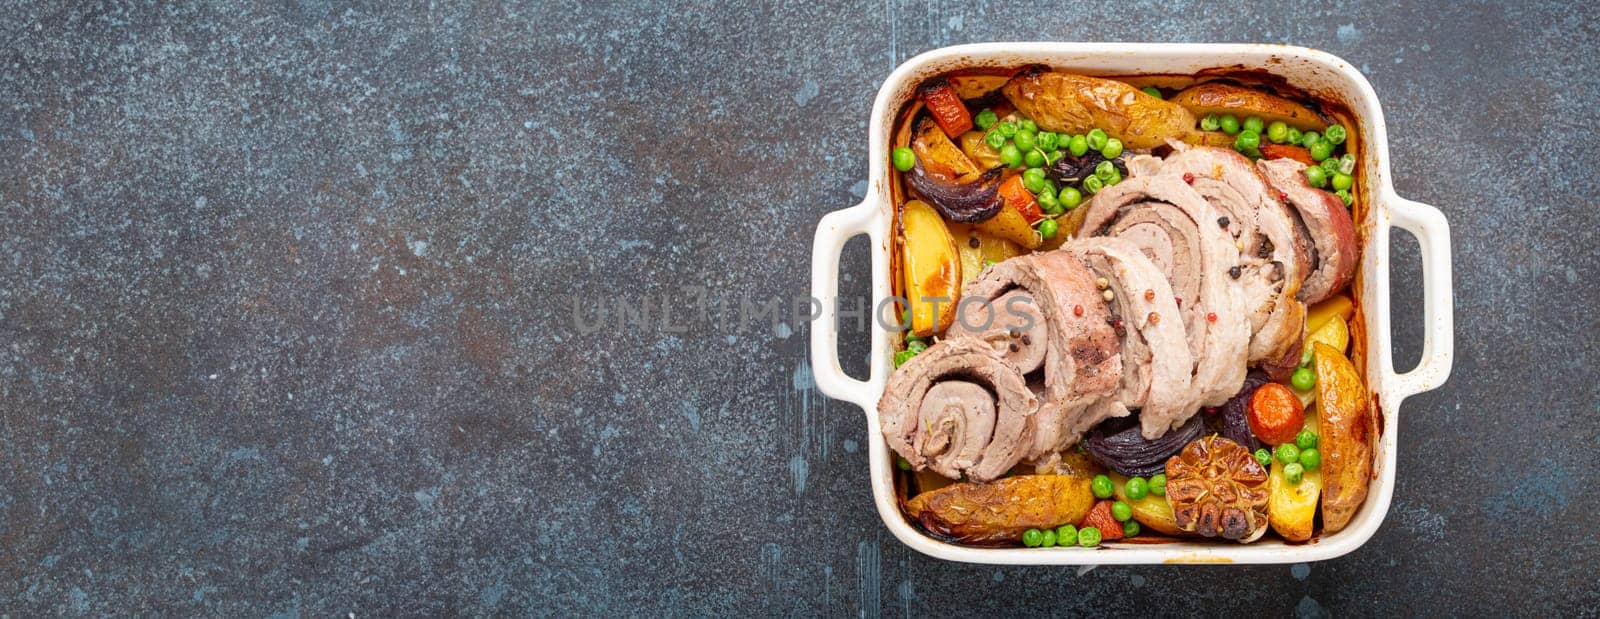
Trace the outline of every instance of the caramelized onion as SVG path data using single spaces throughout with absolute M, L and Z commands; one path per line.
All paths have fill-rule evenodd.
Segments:
M 1266 373 L 1258 369 L 1252 369 L 1247 375 L 1240 391 L 1232 397 L 1224 404 L 1219 426 L 1213 430 L 1252 451 L 1252 452 L 1265 446 L 1250 430 L 1248 422 L 1248 402 L 1255 391 L 1263 385 L 1272 381 Z
M 927 173 L 919 162 L 905 177 L 907 183 L 930 203 L 948 220 L 959 223 L 974 223 L 986 220 L 996 215 L 1004 204 L 998 193 L 1003 168 L 992 169 L 972 181 L 965 183 L 949 180 L 937 175 Z
M 1198 415 L 1183 425 L 1154 440 L 1148 440 L 1143 437 L 1136 415 L 1107 420 L 1094 428 L 1084 442 L 1085 447 L 1095 459 L 1115 471 L 1126 476 L 1148 476 L 1163 472 L 1168 458 L 1182 450 L 1188 443 L 1201 437 L 1204 432 L 1204 424 Z

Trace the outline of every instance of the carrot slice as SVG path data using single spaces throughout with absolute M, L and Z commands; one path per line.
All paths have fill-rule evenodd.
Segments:
M 1111 512 L 1112 500 L 1101 500 L 1092 507 L 1089 512 L 1078 525 L 1079 528 L 1095 527 L 1100 531 L 1103 541 L 1113 541 L 1122 539 L 1124 535 L 1123 524 L 1115 519 Z
M 1289 388 L 1279 383 L 1268 383 L 1258 388 L 1248 401 L 1247 412 L 1247 421 L 1252 433 L 1265 442 L 1271 445 L 1278 445 L 1294 441 L 1305 420 L 1303 405 Z
M 1020 174 L 1015 174 L 1002 181 L 999 187 L 999 193 L 1009 207 L 1013 208 L 1023 215 L 1030 226 L 1041 220 L 1045 217 L 1033 194 L 1026 189 Z
M 1305 148 L 1297 146 L 1271 143 L 1265 143 L 1258 146 L 1264 159 L 1272 159 L 1287 158 L 1295 160 L 1310 166 L 1316 164 L 1309 151 Z
M 923 85 L 919 93 L 921 98 L 930 114 L 947 136 L 954 138 L 972 129 L 974 125 L 972 117 L 954 88 L 946 80 L 940 79 Z

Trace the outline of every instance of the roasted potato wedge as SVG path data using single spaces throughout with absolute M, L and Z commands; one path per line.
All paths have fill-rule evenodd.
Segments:
M 1321 506 L 1325 530 L 1331 534 L 1345 527 L 1365 500 L 1370 482 L 1376 430 L 1366 387 L 1354 366 L 1340 351 L 1321 343 L 1314 343 L 1314 365 L 1317 378 L 1317 408 L 1320 419 L 1319 449 L 1322 455 L 1323 494 Z
M 976 224 L 977 228 L 995 236 L 1008 240 L 1026 249 L 1032 250 L 1038 248 L 1044 240 L 1035 229 L 1029 225 L 1025 216 L 1015 208 L 1007 204 L 993 217 Z M 1058 232 L 1057 237 L 1063 236 Z
M 911 146 L 918 160 L 926 171 L 951 179 L 973 178 L 985 170 L 976 164 L 931 120 L 923 119 L 917 123 Z
M 1210 82 L 1190 87 L 1173 96 L 1170 101 L 1185 108 L 1197 118 L 1212 114 L 1233 114 L 1241 120 L 1249 116 L 1259 116 L 1267 123 L 1281 120 L 1290 126 L 1303 131 L 1310 130 L 1320 131 L 1328 125 L 1317 113 L 1303 105 L 1281 97 L 1246 87 L 1216 82 Z
M 971 225 L 959 224 L 949 224 L 961 260 L 962 278 L 962 285 L 977 278 L 978 274 L 991 262 L 997 263 L 1024 253 L 1023 249 L 1015 243 L 988 233 Z
M 1186 536 L 1191 535 L 1177 526 L 1172 508 L 1164 496 L 1157 496 L 1153 494 L 1146 494 L 1142 499 L 1130 499 L 1126 493 L 1125 485 L 1129 478 L 1113 472 L 1109 474 L 1113 482 L 1114 493 L 1118 500 L 1128 503 L 1132 509 L 1133 519 L 1145 527 L 1165 535 L 1176 536 Z
M 1268 512 L 1269 522 L 1274 531 L 1288 541 L 1306 541 L 1312 536 L 1319 497 L 1322 486 L 1322 468 L 1306 471 L 1300 484 L 1296 485 L 1288 483 L 1284 463 L 1274 459 L 1269 476 L 1269 489 Z M 1306 415 L 1304 429 L 1317 433 L 1319 427 L 1315 411 L 1311 408 Z
M 961 99 L 967 100 L 980 98 L 1002 87 L 1008 80 L 1009 76 L 980 74 L 976 75 L 952 76 L 948 78 L 950 84 Z
M 1043 130 L 1079 134 L 1098 128 L 1119 139 L 1129 148 L 1151 148 L 1164 144 L 1168 137 L 1181 138 L 1196 131 L 1197 119 L 1183 107 L 1145 93 L 1123 82 L 1060 72 L 1025 72 L 1011 79 L 1001 91 L 1023 116 L 1033 119 Z
M 1339 294 L 1317 303 L 1308 308 L 1306 319 L 1306 326 L 1308 333 L 1318 330 L 1328 321 L 1335 316 L 1347 321 L 1353 316 L 1354 308 L 1352 299 L 1347 295 Z
M 1080 205 L 1055 217 L 1058 227 L 1057 233 L 1049 239 L 1044 240 L 1040 247 L 1043 251 L 1057 249 L 1067 241 L 1074 237 L 1084 221 L 1088 210 L 1084 204 Z
M 1347 322 L 1339 316 L 1333 316 L 1314 331 L 1308 334 L 1305 345 L 1309 349 L 1314 349 L 1315 343 L 1321 343 L 1335 349 L 1342 355 L 1348 349 L 1350 334 Z
M 1250 117 L 1259 117 L 1269 123 L 1279 119 L 1300 131 L 1322 131 L 1328 124 L 1310 108 L 1273 94 L 1220 82 L 1207 82 L 1200 85 L 1190 86 L 1172 97 L 1170 101 L 1185 107 L 1198 118 L 1210 114 L 1232 114 L 1240 120 Z
M 981 168 L 990 169 L 1000 166 L 999 152 L 990 146 L 985 140 L 986 134 L 980 131 L 969 131 L 958 138 L 959 146 L 964 154 Z
M 1018 541 L 1023 532 L 1031 528 L 1051 528 L 1077 522 L 1085 516 L 1094 502 L 1088 477 L 1061 475 L 1020 475 L 985 483 L 962 482 L 915 496 L 904 505 L 907 515 L 933 534 L 967 543 L 991 544 Z
M 905 292 L 910 305 L 912 320 L 912 329 L 917 335 L 926 337 L 944 331 L 954 319 L 961 281 L 961 263 L 954 241 L 942 218 L 929 204 L 913 199 L 905 204 L 901 216 L 901 225 Z

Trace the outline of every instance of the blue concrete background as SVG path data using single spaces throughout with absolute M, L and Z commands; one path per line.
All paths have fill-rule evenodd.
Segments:
M 1223 614 L 1592 614 L 1600 549 L 1591 519 L 1600 497 L 1587 477 L 1600 441 L 1595 172 L 1600 14 L 1593 3 L 1161 3 L 817 2 L 755 8 L 704 2 L 665 7 L 573 2 L 500 7 L 492 3 L 0 3 L 0 614 L 418 615 L 459 614 Z M 616 326 L 581 334 L 572 310 L 618 297 L 686 308 L 701 285 L 713 311 L 752 297 L 803 293 L 816 220 L 865 191 L 867 111 L 879 83 L 900 60 L 947 43 L 1019 39 L 1284 42 L 1322 48 L 1348 59 L 1370 76 L 1388 115 L 1397 190 L 1445 210 L 1455 230 L 1457 369 L 1446 388 L 1408 401 L 1402 414 L 1397 497 L 1382 531 L 1357 553 L 1318 565 L 1218 568 L 1000 568 L 944 563 L 913 554 L 887 535 L 869 501 L 862 412 L 819 395 L 807 370 L 806 325 L 791 320 L 747 329 L 679 316 L 684 331 Z M 1402 283 L 1394 303 L 1399 357 L 1417 358 L 1421 295 Z M 846 293 L 865 293 L 866 248 L 858 241 L 847 260 Z M 1403 283 L 1419 277 L 1415 247 L 1401 234 L 1393 270 Z M 865 345 L 853 337 L 845 349 L 859 373 Z

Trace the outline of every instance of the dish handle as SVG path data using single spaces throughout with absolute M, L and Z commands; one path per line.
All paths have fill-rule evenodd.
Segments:
M 1392 350 L 1385 346 L 1380 355 L 1380 370 L 1384 375 L 1384 385 L 1389 386 L 1397 401 L 1441 386 L 1449 376 L 1453 363 L 1453 282 L 1449 225 L 1442 212 L 1432 206 L 1395 196 L 1388 205 L 1392 224 L 1408 231 L 1418 240 L 1423 273 L 1424 337 L 1421 359 L 1416 367 L 1405 373 L 1395 372 Z M 1379 271 L 1383 278 L 1381 285 L 1387 286 L 1388 265 L 1382 265 Z M 1391 341 L 1387 333 L 1383 341 Z
M 874 281 L 878 281 L 887 270 L 886 255 L 878 249 L 881 243 L 875 199 L 870 197 L 858 205 L 829 213 L 821 219 L 814 239 L 812 255 L 811 294 L 818 306 L 810 331 L 811 367 L 817 387 L 829 397 L 854 403 L 866 410 L 872 410 L 877 396 L 871 386 L 881 384 L 882 353 L 874 343 L 869 379 L 865 382 L 845 375 L 838 358 L 837 343 L 838 332 L 837 310 L 839 267 L 842 250 L 847 241 L 858 235 L 868 235 L 873 245 L 873 263 Z

